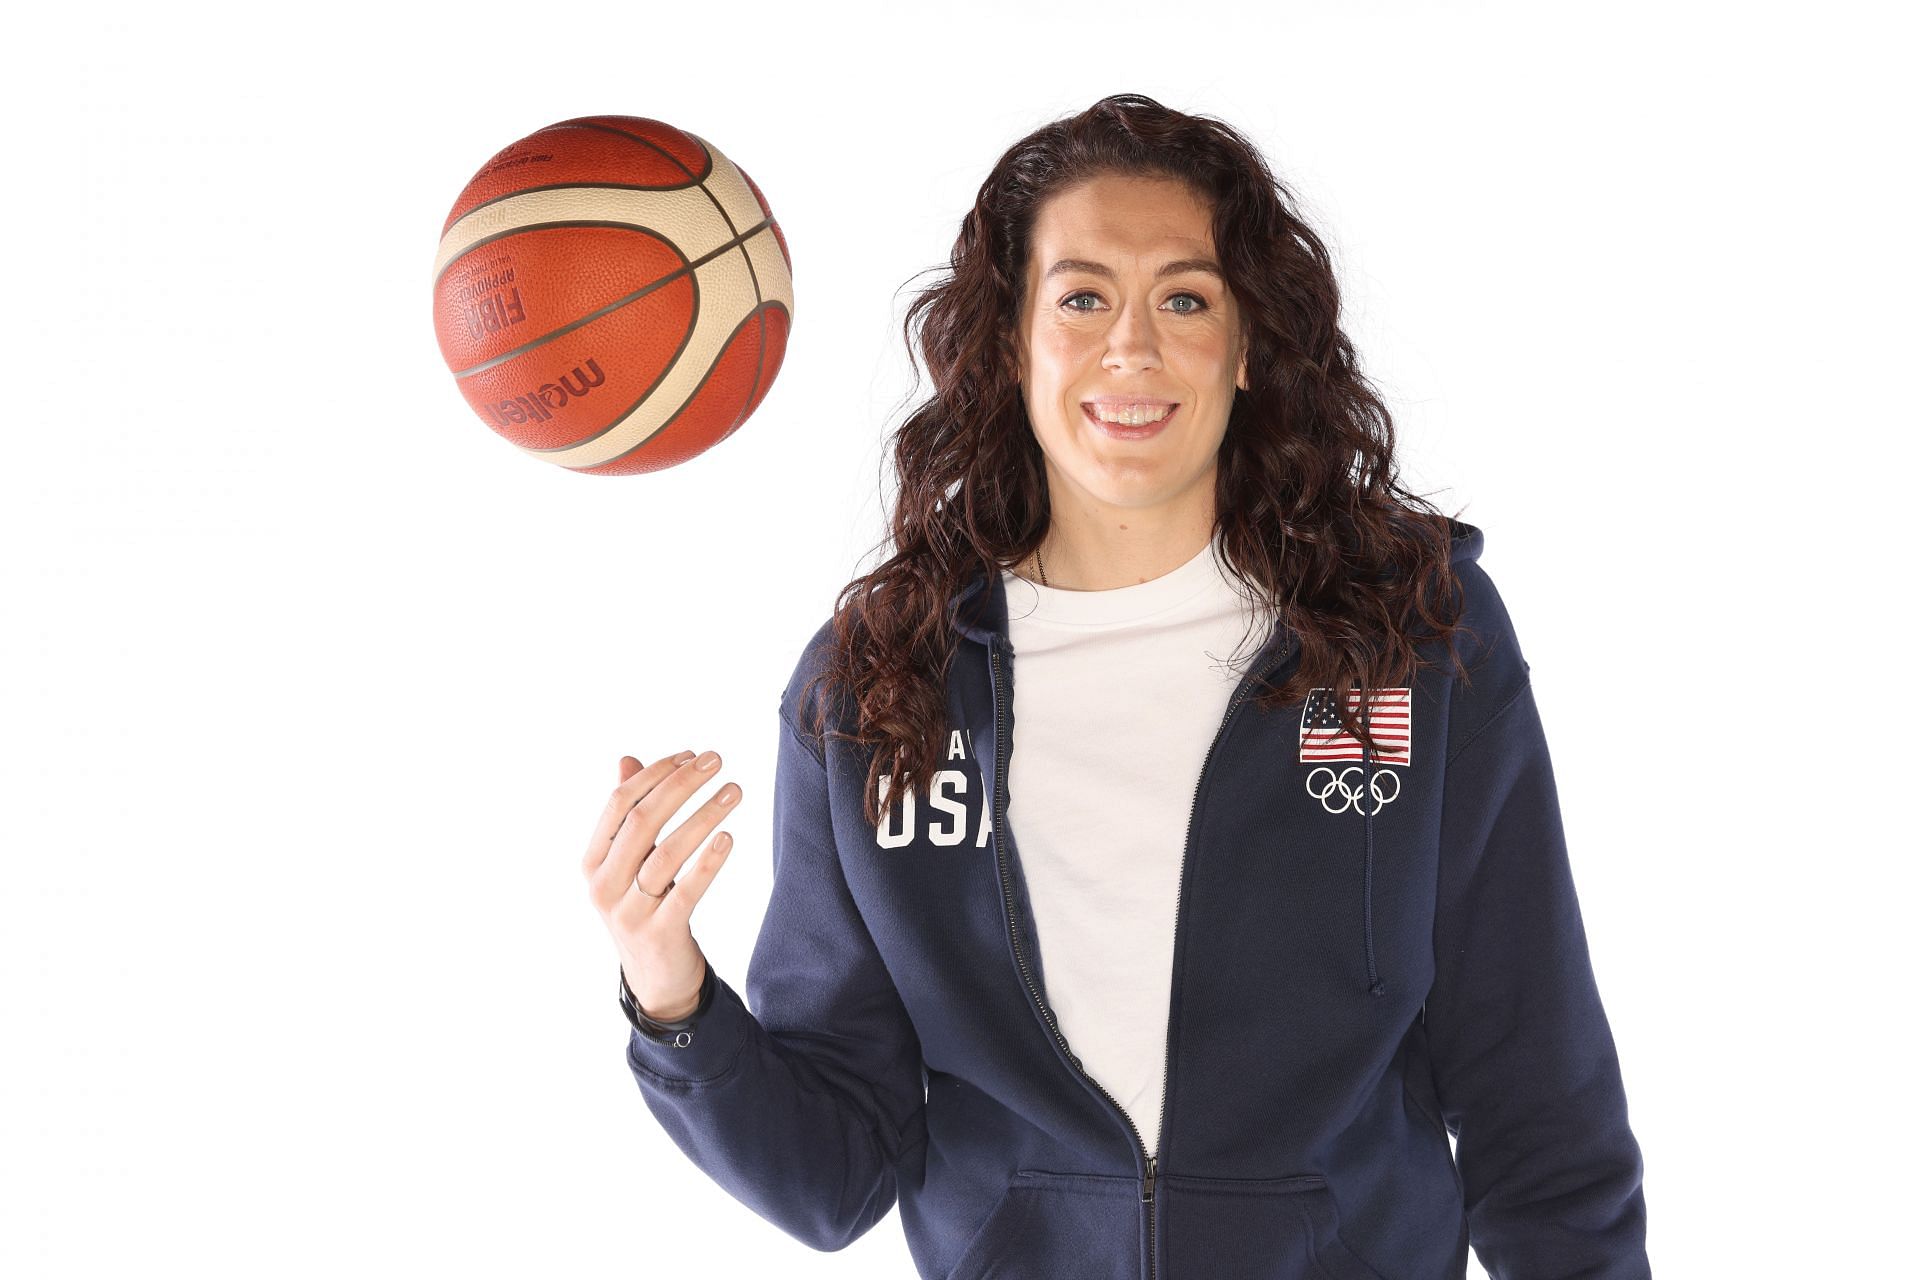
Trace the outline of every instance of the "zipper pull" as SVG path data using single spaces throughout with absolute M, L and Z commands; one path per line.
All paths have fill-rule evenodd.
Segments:
M 1147 1161 L 1147 1167 L 1144 1179 L 1144 1187 L 1143 1202 L 1150 1204 L 1153 1200 L 1153 1194 L 1154 1182 L 1157 1170 L 1157 1157 L 1148 1154 Z

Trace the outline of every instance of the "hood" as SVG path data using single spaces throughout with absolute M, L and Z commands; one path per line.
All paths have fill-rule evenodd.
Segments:
M 1004 578 L 997 569 L 991 573 L 976 568 L 949 602 L 947 612 L 950 624 L 962 635 L 980 645 L 1014 653 L 1008 639 L 1007 608 Z M 1368 995 L 1385 996 L 1387 988 L 1377 969 L 1373 935 L 1373 889 L 1374 839 L 1373 818 L 1377 803 L 1372 810 L 1362 809 L 1364 903 L 1363 940 L 1367 959 Z M 1484 533 L 1479 527 L 1450 517 L 1446 518 L 1451 538 L 1450 564 L 1455 568 L 1478 559 L 1484 547 Z M 1276 621 L 1273 633 L 1249 665 L 1256 668 L 1276 644 L 1293 645 L 1293 630 Z M 1371 747 L 1362 747 L 1362 796 L 1371 796 L 1375 766 Z M 1370 728 L 1370 704 L 1363 698 L 1361 707 L 1362 725 Z
M 1479 527 L 1450 517 L 1448 523 L 1452 538 L 1451 563 L 1456 566 L 1478 560 L 1484 546 L 1484 533 Z

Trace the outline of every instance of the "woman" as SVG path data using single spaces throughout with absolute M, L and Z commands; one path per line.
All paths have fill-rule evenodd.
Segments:
M 928 1278 L 1463 1277 L 1469 1243 L 1496 1277 L 1645 1277 L 1642 1164 L 1589 959 L 1526 662 L 1479 555 L 1483 536 L 1398 487 L 1389 413 L 1356 368 L 1328 256 L 1254 148 L 1225 125 L 1121 94 L 1024 138 L 999 161 L 962 226 L 949 276 L 910 310 L 937 391 L 898 431 L 891 559 L 846 589 L 783 692 L 774 802 L 774 889 L 741 995 L 706 964 L 687 921 L 726 855 L 724 832 L 689 862 L 740 793 L 732 783 L 662 836 L 718 758 L 626 759 L 583 865 L 621 954 L 630 1066 L 649 1108 L 693 1161 L 744 1204 L 817 1250 L 845 1248 L 898 1204 L 912 1257 Z

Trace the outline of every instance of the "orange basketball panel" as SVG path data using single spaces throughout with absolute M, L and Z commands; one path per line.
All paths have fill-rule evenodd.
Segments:
M 456 376 L 512 350 L 549 338 L 552 334 L 634 294 L 652 288 L 685 267 L 686 259 L 676 247 L 639 227 L 561 225 L 536 227 L 484 242 L 448 265 L 435 286 L 434 324 L 442 355 Z
M 769 303 L 755 309 L 731 335 L 709 376 L 681 410 L 649 439 L 619 457 L 597 466 L 571 469 L 593 475 L 627 475 L 651 472 L 685 462 L 726 439 L 741 425 L 763 399 L 783 361 L 791 319 L 783 304 Z
M 516 446 L 541 450 L 568 448 L 589 441 L 628 415 L 649 393 L 678 358 L 692 330 L 697 298 L 693 275 L 685 274 L 627 305 L 459 381 L 463 394 L 485 423 Z

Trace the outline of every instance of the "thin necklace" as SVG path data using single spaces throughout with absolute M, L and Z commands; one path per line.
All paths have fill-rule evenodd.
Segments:
M 1044 563 L 1040 553 L 1040 549 L 1036 545 L 1035 557 L 1041 583 L 1044 586 L 1049 585 L 1044 570 Z

